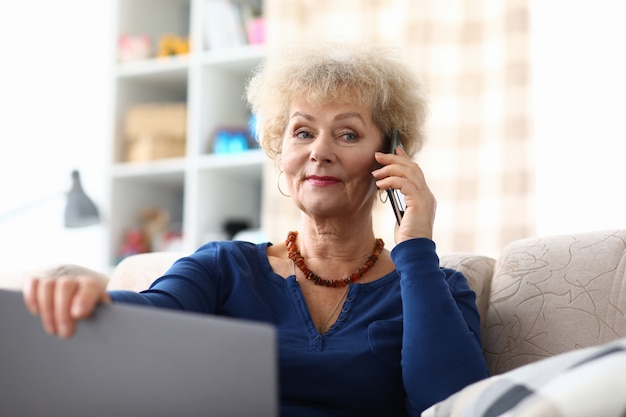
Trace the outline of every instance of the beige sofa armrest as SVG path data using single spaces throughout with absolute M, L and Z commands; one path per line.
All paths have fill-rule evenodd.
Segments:
M 62 264 L 56 264 L 52 265 L 48 265 L 30 269 L 29 270 L 11 271 L 7 271 L 0 273 L 0 289 L 21 290 L 28 279 L 35 277 L 44 275 L 48 271 L 58 268 Z
M 17 271 L 8 271 L 0 273 L 0 289 L 21 290 L 23 285 L 27 279 L 33 276 L 35 271 L 31 272 Z
M 165 273 L 170 266 L 178 259 L 184 256 L 185 254 L 174 252 L 153 252 L 148 253 L 133 255 L 124 259 L 117 265 L 112 274 L 107 288 L 110 290 L 123 290 L 140 291 L 148 288 L 153 281 Z

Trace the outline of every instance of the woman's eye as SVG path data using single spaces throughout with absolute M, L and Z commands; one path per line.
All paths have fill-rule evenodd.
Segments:
M 342 139 L 348 142 L 353 142 L 357 140 L 358 138 L 357 134 L 353 132 L 345 132 L 340 135 Z
M 299 130 L 295 132 L 295 136 L 302 139 L 307 139 L 312 138 L 312 133 L 306 130 Z

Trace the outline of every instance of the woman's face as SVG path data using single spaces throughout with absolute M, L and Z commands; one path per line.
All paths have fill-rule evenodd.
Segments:
M 371 173 L 376 167 L 374 153 L 383 149 L 383 140 L 381 132 L 373 122 L 371 112 L 367 106 L 358 104 L 329 103 L 319 106 L 303 100 L 293 102 L 289 110 L 287 127 L 283 136 L 282 151 L 282 166 L 289 193 L 298 207 L 303 211 L 315 217 L 328 218 L 354 215 L 362 209 L 371 212 L 374 195 L 377 189 Z

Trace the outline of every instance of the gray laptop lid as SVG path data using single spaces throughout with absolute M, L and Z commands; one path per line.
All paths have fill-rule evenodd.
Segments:
M 275 329 L 269 325 L 245 321 L 120 304 L 100 307 L 92 318 L 79 323 L 76 334 L 70 340 L 62 340 L 45 334 L 38 317 L 33 316 L 26 310 L 20 292 L 0 289 L 0 416 L 65 416 L 69 417 L 128 416 L 278 416 L 278 407 Z

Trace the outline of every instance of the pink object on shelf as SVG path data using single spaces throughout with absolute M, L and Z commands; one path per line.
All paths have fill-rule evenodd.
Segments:
M 259 17 L 251 20 L 248 24 L 247 32 L 249 44 L 263 44 L 265 41 L 265 21 L 263 17 Z
M 137 35 L 123 34 L 119 37 L 118 48 L 118 58 L 120 62 L 125 62 L 149 58 L 152 54 L 151 45 L 151 38 L 147 35 Z

